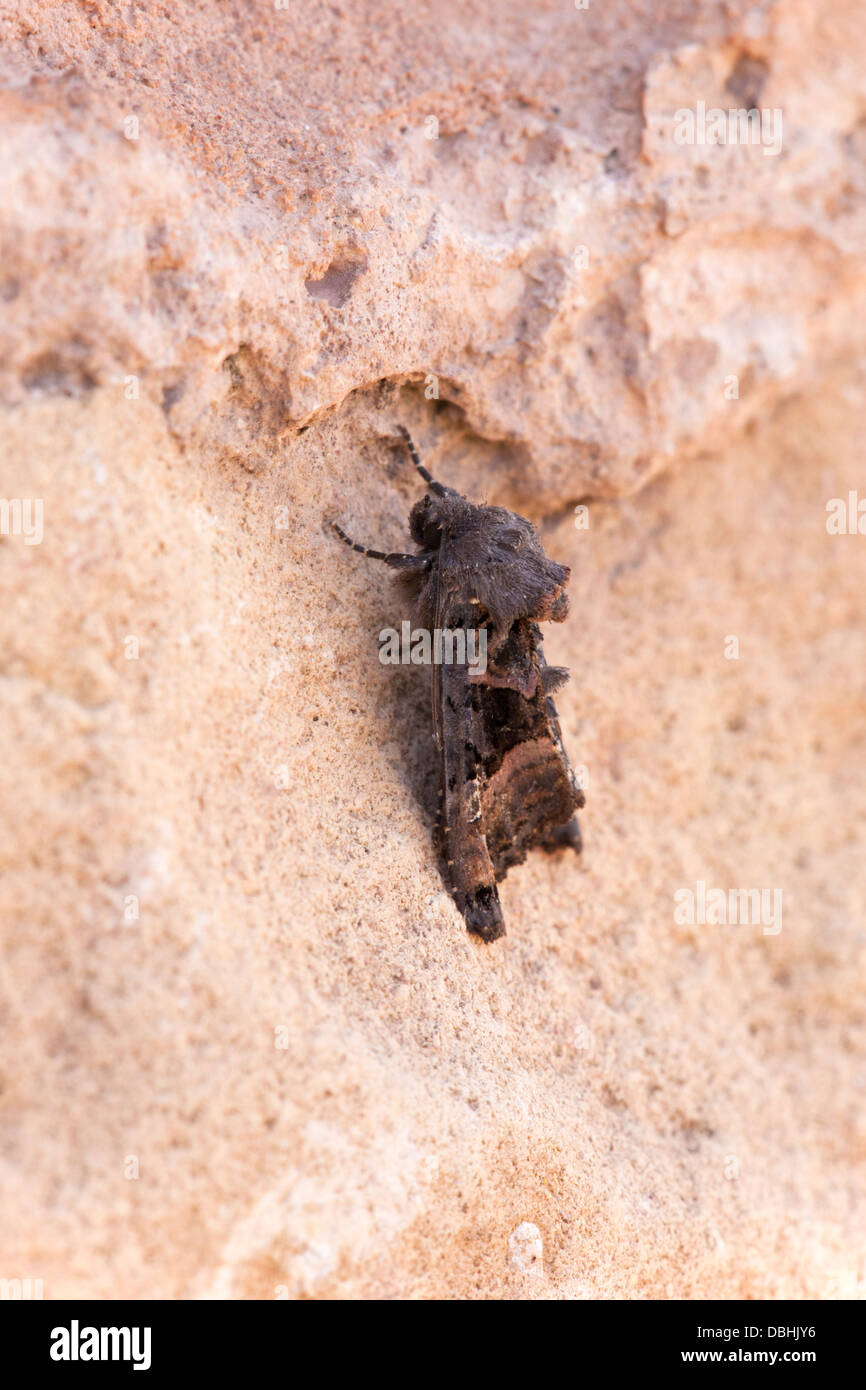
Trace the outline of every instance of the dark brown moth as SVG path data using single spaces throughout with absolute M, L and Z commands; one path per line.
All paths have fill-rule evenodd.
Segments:
M 569 607 L 565 590 L 571 571 L 546 557 L 532 523 L 505 508 L 474 504 L 454 490 L 435 481 L 422 463 L 407 431 L 398 426 L 429 492 L 411 509 L 409 526 L 418 554 L 387 553 L 358 545 L 335 523 L 330 523 L 342 540 L 353 549 L 394 569 L 413 607 L 414 620 L 425 630 L 486 632 L 487 664 L 482 672 L 465 660 L 432 665 L 432 718 L 438 757 L 437 845 L 443 862 L 443 876 L 470 930 L 489 943 L 506 933 L 496 884 L 535 847 L 582 849 L 576 810 L 585 803 L 563 748 L 552 692 L 569 677 L 565 668 L 549 667 L 544 660 L 539 622 L 564 620 Z

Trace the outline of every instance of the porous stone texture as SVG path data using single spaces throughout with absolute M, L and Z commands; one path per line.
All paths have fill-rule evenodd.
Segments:
M 859 7 L 850 2 L 497 5 L 481 0 L 339 5 L 34 3 L 3 10 L 0 73 L 0 493 L 43 503 L 41 543 L 7 520 L 0 542 L 3 947 L 0 959 L 0 1278 L 42 1278 L 46 1297 L 392 1298 L 811 1297 L 864 1295 L 864 898 L 866 894 L 866 535 L 827 532 L 827 501 L 865 493 L 866 85 Z M 548 632 L 547 658 L 573 670 L 558 700 L 565 741 L 587 784 L 583 858 L 534 854 L 501 885 L 509 936 L 490 948 L 469 937 L 439 878 L 431 844 L 429 707 L 425 671 L 379 664 L 378 632 L 406 617 L 386 571 L 343 549 L 323 523 L 332 516 L 367 543 L 401 548 L 417 484 L 395 424 L 407 424 L 434 473 L 473 496 L 520 508 L 539 524 L 549 554 L 573 568 L 571 618 Z M 782 112 L 782 148 L 678 144 L 677 112 L 698 105 Z M 688 923 L 676 903 L 698 885 L 782 892 L 781 923 Z

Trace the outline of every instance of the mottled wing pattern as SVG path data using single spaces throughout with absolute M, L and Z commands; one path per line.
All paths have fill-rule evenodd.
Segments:
M 439 717 L 443 733 L 439 765 L 439 813 L 438 836 L 447 881 L 468 928 L 490 942 L 506 932 L 497 890 L 495 868 L 486 836 L 482 807 L 484 730 L 479 687 L 471 683 L 469 666 L 456 662 L 434 668 L 434 691 L 438 691 Z M 470 628 L 477 619 L 477 608 L 468 604 L 455 604 L 447 614 L 447 627 Z
M 585 803 L 563 748 L 555 704 L 548 691 L 564 679 L 564 673 L 545 664 L 538 627 L 526 619 L 514 623 L 506 647 L 484 676 L 476 678 L 483 748 L 480 768 L 482 817 L 487 845 L 494 865 L 496 880 L 502 879 L 509 868 L 523 861 L 533 846 L 552 848 L 567 842 L 579 848 L 579 833 L 573 813 Z M 507 683 L 509 670 L 514 678 Z

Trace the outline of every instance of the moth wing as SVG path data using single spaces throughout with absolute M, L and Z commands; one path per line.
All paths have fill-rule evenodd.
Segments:
M 482 772 L 484 756 L 484 732 L 478 687 L 471 682 L 468 663 L 456 661 L 434 667 L 442 739 L 440 744 L 439 839 L 448 884 L 469 929 L 490 942 L 506 933 L 496 885 L 495 865 L 488 846 L 482 810 Z M 464 604 L 442 610 L 442 622 L 437 618 L 438 627 L 469 627 L 477 610 Z
M 443 532 L 436 569 L 436 589 L 434 605 L 434 628 L 441 630 L 447 623 L 448 598 L 443 577 L 446 573 L 447 555 L 447 543 Z M 441 752 L 443 745 L 443 711 L 442 666 L 434 661 L 431 674 L 431 695 L 433 734 L 437 749 Z
M 562 829 L 585 802 L 564 750 L 554 701 L 547 693 L 546 668 L 537 627 L 527 620 L 518 620 L 509 636 L 509 658 L 515 670 L 514 686 L 503 684 L 501 675 L 494 670 L 489 681 L 476 678 L 482 731 L 480 741 L 486 750 L 481 771 L 481 810 L 487 844 L 497 879 L 501 879 L 510 867 L 523 861 L 530 848 L 562 839 Z M 571 841 L 576 843 L 576 826 Z

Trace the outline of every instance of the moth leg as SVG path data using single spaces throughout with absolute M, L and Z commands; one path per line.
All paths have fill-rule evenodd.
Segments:
M 449 887 L 470 931 L 490 943 L 506 933 L 495 880 L 495 872 L 483 828 L 479 779 L 480 757 L 476 744 L 473 693 L 466 667 L 455 664 L 442 667 L 443 733 L 441 756 L 441 788 L 439 836 Z
M 428 569 L 430 565 L 430 557 L 413 555 L 397 552 L 385 552 L 364 546 L 351 539 L 336 522 L 330 521 L 330 526 L 347 546 L 357 552 L 371 558 L 382 561 L 393 568 L 405 571 L 419 571 Z

